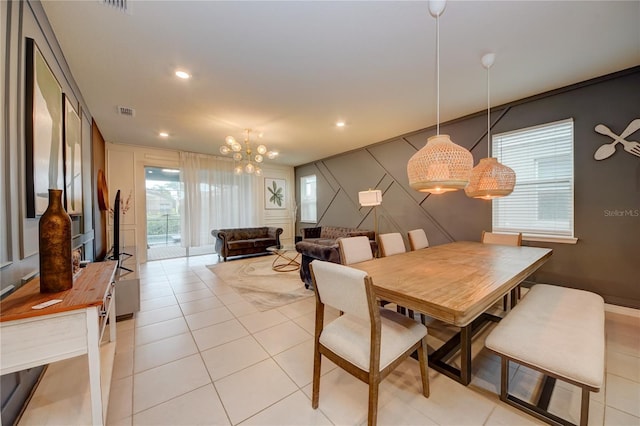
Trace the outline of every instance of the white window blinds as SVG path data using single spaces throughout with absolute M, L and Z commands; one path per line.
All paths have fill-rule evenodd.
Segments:
M 301 217 L 301 222 L 314 223 L 317 221 L 316 192 L 316 175 L 310 175 L 308 176 L 304 176 L 300 178 L 300 189 L 301 211 L 300 209 Z
M 516 174 L 516 185 L 511 195 L 493 200 L 493 232 L 520 232 L 524 234 L 573 237 L 574 229 L 573 200 L 574 187 L 573 182 L 573 119 L 561 121 L 494 135 L 492 139 L 493 155 L 502 163 L 512 168 Z

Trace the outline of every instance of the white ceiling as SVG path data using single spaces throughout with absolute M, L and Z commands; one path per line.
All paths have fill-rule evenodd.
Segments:
M 215 154 L 227 134 L 242 140 L 243 129 L 250 128 L 264 132 L 264 143 L 280 152 L 279 164 L 299 165 L 436 124 L 435 21 L 428 13 L 427 2 L 391 1 L 244 2 L 200 1 L 129 1 L 130 13 L 124 13 L 96 1 L 42 1 L 75 79 L 106 141 Z M 491 70 L 491 104 L 498 105 L 640 64 L 640 1 L 620 1 L 459 1 L 449 2 L 440 20 L 441 49 L 441 122 L 486 109 L 486 72 L 479 59 L 487 52 L 496 52 L 496 61 Z M 185 68 L 194 78 L 183 82 L 172 75 L 177 68 Z M 117 115 L 118 105 L 135 108 L 134 119 Z M 341 118 L 348 124 L 339 130 L 334 123 Z M 158 131 L 169 131 L 169 139 L 158 138 Z

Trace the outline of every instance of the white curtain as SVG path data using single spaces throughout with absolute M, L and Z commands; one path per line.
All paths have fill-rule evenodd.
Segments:
M 182 231 L 181 238 L 183 247 L 195 247 L 214 244 L 215 239 L 211 234 L 212 229 L 255 226 L 258 213 L 255 201 L 257 199 L 252 175 L 235 175 L 233 171 L 233 161 L 209 155 L 185 152 L 181 152 L 180 157 L 183 194 L 180 207 Z

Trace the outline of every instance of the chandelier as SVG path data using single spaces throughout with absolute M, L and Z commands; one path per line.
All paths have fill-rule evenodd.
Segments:
M 224 155 L 231 155 L 235 162 L 234 169 L 234 173 L 238 175 L 243 173 L 251 174 L 262 175 L 262 170 L 259 164 L 263 162 L 265 156 L 269 159 L 274 159 L 280 154 L 276 151 L 271 151 L 262 143 L 255 148 L 256 154 L 252 149 L 250 142 L 251 129 L 245 129 L 244 149 L 241 143 L 237 142 L 233 136 L 228 136 L 224 139 L 226 144 L 220 147 L 220 153 Z M 259 134 L 258 137 L 261 138 L 263 134 Z

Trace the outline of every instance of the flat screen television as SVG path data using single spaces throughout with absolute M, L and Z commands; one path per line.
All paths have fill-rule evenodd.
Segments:
M 131 269 L 122 266 L 122 256 L 131 256 L 127 253 L 123 253 L 120 241 L 121 200 L 120 197 L 121 197 L 120 190 L 117 190 L 114 202 L 113 209 L 113 246 L 111 259 L 116 260 L 118 264 L 118 268 L 131 272 Z
M 120 263 L 120 201 L 120 190 L 117 190 L 113 206 L 113 242 L 112 259 L 116 260 Z

